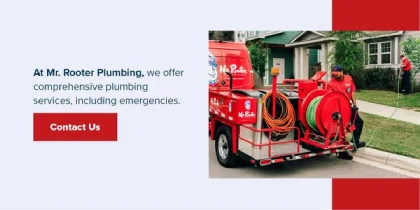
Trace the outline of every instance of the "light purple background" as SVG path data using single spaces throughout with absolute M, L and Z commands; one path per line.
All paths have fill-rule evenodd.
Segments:
M 208 30 L 331 30 L 331 0 L 247 1 L 230 0 L 196 1 L 177 0 L 129 1 L 0 1 L 0 84 L 2 113 L 0 119 L 0 208 L 232 208 L 331 209 L 331 179 L 208 179 L 208 85 L 207 74 Z M 150 88 L 149 96 L 180 97 L 181 106 L 122 106 L 33 106 L 32 99 L 36 94 L 32 89 L 32 84 L 40 82 L 68 82 L 69 78 L 39 78 L 31 77 L 35 68 L 84 68 L 185 69 L 184 78 L 158 78 L 149 80 Z M 115 143 L 63 142 L 32 142 L 32 112 L 119 112 L 119 141 Z M 114 82 L 141 81 L 133 78 L 76 78 L 72 82 Z M 95 93 L 80 93 L 62 92 L 58 94 L 39 94 L 35 96 L 87 96 Z M 146 96 L 142 93 L 121 93 L 115 92 L 105 96 Z

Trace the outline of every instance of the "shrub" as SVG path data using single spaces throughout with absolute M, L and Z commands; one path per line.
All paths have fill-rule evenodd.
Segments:
M 357 70 L 359 71 L 354 71 L 350 73 L 349 73 L 352 77 L 356 87 L 356 89 L 365 89 L 366 87 L 366 73 L 362 70 Z
M 415 79 L 412 84 L 413 86 L 412 90 L 413 88 L 413 92 L 420 92 L 420 80 L 418 83 Z
M 382 90 L 395 90 L 397 86 L 397 73 L 395 69 L 389 68 L 382 68 L 376 67 L 378 68 L 365 69 L 363 72 L 365 80 L 365 89 Z

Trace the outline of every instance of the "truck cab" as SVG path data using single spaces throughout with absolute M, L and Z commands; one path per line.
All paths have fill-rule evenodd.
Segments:
M 210 40 L 209 43 L 209 90 L 229 90 L 231 85 L 229 76 L 224 72 L 228 72 L 232 74 L 232 89 L 253 89 L 254 85 L 253 75 L 253 71 L 249 54 L 247 47 L 241 43 L 218 41 Z

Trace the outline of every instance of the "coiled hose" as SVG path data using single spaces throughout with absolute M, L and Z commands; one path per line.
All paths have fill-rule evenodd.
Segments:
M 295 125 L 296 117 L 294 107 L 286 96 L 280 92 L 276 92 L 276 111 L 275 116 L 272 116 L 272 92 L 268 92 L 270 93 L 265 94 L 263 98 L 263 128 L 273 128 L 277 130 L 271 134 L 271 141 L 278 141 L 286 137 Z M 264 132 L 268 138 L 270 132 Z
M 319 134 L 319 129 L 316 122 L 316 112 L 318 108 L 318 106 L 323 96 L 319 96 L 315 98 L 309 103 L 306 114 L 306 119 L 309 126 L 313 131 L 314 133 Z M 339 127 L 337 125 L 337 129 L 333 132 L 335 132 L 335 135 L 332 141 L 333 143 L 338 137 L 338 131 Z
M 316 111 L 320 102 L 322 98 L 322 96 L 318 96 L 312 100 L 308 106 L 308 108 L 306 114 L 306 119 L 308 124 L 311 128 L 311 129 L 315 131 L 319 131 L 317 127 L 316 120 Z

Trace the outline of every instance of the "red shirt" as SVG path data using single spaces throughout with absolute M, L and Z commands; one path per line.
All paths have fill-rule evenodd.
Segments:
M 342 80 L 338 80 L 334 78 L 333 78 L 328 82 L 327 86 L 327 90 L 330 91 L 335 91 L 345 93 L 351 100 L 352 94 L 356 89 L 356 88 L 351 76 L 347 75 L 344 75 L 344 77 Z
M 406 65 L 403 67 L 403 71 L 407 71 L 411 70 L 411 64 L 407 58 L 403 58 L 402 63 L 403 61 L 403 65 Z

